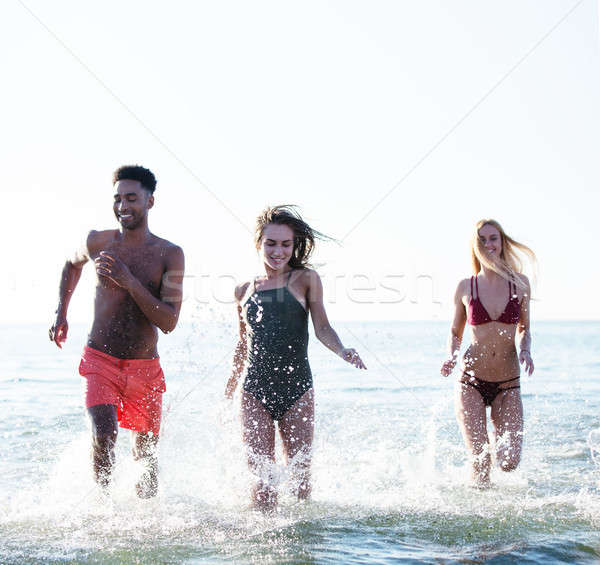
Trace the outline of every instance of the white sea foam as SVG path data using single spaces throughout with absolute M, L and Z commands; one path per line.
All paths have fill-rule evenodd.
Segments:
M 168 379 L 163 430 L 160 445 L 160 493 L 155 500 L 138 500 L 133 489 L 141 468 L 130 457 L 128 431 L 120 430 L 113 484 L 106 495 L 92 482 L 88 425 L 82 409 L 75 352 L 57 385 L 29 384 L 18 389 L 8 380 L 2 384 L 6 399 L 19 408 L 19 416 L 9 410 L 0 418 L 0 434 L 6 434 L 0 500 L 0 562 L 17 562 L 28 554 L 33 561 L 72 560 L 115 563 L 122 559 L 179 561 L 230 557 L 237 562 L 302 560 L 312 556 L 319 562 L 328 562 L 354 546 L 355 556 L 378 540 L 363 562 L 376 561 L 383 555 L 433 557 L 445 554 L 463 557 L 525 551 L 525 547 L 543 548 L 550 533 L 564 551 L 578 553 L 573 541 L 586 536 L 592 552 L 600 547 L 598 539 L 588 533 L 600 524 L 599 474 L 589 453 L 599 446 L 596 427 L 600 395 L 588 395 L 585 409 L 579 411 L 582 393 L 594 377 L 579 368 L 576 383 L 562 380 L 560 369 L 545 370 L 542 356 L 538 362 L 538 374 L 522 383 L 526 417 L 524 457 L 520 468 L 510 475 L 494 469 L 490 491 L 470 489 L 465 451 L 453 416 L 451 382 L 437 377 L 442 326 L 386 325 L 384 338 L 367 325 L 355 324 L 351 331 L 363 341 L 362 355 L 369 360 L 369 372 L 357 372 L 312 342 L 311 359 L 316 385 L 316 427 L 313 463 L 313 497 L 307 504 L 294 499 L 295 473 L 281 463 L 281 444 L 277 444 L 277 463 L 268 470 L 280 492 L 280 506 L 272 516 L 251 510 L 248 493 L 254 479 L 247 466 L 236 403 L 222 399 L 230 360 L 222 361 L 234 344 L 235 334 L 224 340 L 227 328 L 221 328 L 215 340 L 208 332 L 195 341 L 197 333 L 163 344 L 162 356 Z M 536 386 L 561 390 L 556 396 L 537 396 Z M 418 355 L 407 345 L 409 336 L 425 349 Z M 43 368 L 32 359 L 34 373 L 44 380 Z

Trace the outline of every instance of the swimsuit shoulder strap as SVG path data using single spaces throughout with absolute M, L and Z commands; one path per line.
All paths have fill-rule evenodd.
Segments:
M 473 285 L 473 279 L 474 279 L 475 283 L 475 290 L 476 298 L 479 299 L 479 295 L 478 284 L 477 275 L 476 275 L 473 277 L 472 276 L 471 285 Z M 472 296 L 474 296 L 473 293 L 473 286 L 472 287 Z
M 515 280 L 513 276 L 511 276 L 511 280 L 509 282 L 509 299 L 512 299 L 514 295 L 517 299 L 518 298 L 517 294 L 518 294 L 517 290 L 517 286 Z
M 288 288 L 292 273 L 294 269 L 291 269 L 289 272 L 286 283 L 285 287 Z

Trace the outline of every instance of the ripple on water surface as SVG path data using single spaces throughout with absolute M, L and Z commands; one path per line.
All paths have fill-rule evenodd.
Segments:
M 282 494 L 279 512 L 268 517 L 247 508 L 250 484 L 235 409 L 220 398 L 229 363 L 214 374 L 215 363 L 227 354 L 225 340 L 197 343 L 185 335 L 163 356 L 168 380 L 161 448 L 161 491 L 156 501 L 137 500 L 133 487 L 140 470 L 130 459 L 127 433 L 122 431 L 118 440 L 117 466 L 110 496 L 100 495 L 90 477 L 89 432 L 82 408 L 81 387 L 73 352 L 72 367 L 30 355 L 20 381 L 0 377 L 5 410 L 0 415 L 0 563 L 284 563 L 481 563 L 586 563 L 600 560 L 600 474 L 589 453 L 595 442 L 600 402 L 593 379 L 595 362 L 582 348 L 590 336 L 549 326 L 547 342 L 554 347 L 572 347 L 568 357 L 577 356 L 577 371 L 572 373 L 565 357 L 545 346 L 543 326 L 536 337 L 536 355 L 553 361 L 523 383 L 526 420 L 524 457 L 520 469 L 514 474 L 493 473 L 494 487 L 484 492 L 465 485 L 467 470 L 464 449 L 452 412 L 452 382 L 438 378 L 439 326 L 388 324 L 378 332 L 369 325 L 354 324 L 351 332 L 389 366 L 384 368 L 372 357 L 368 373 L 353 372 L 322 348 L 312 346 L 311 357 L 316 383 L 317 415 L 313 471 L 313 501 L 301 505 L 291 497 L 293 478 L 285 468 L 274 468 Z M 57 374 L 67 367 L 63 381 Z

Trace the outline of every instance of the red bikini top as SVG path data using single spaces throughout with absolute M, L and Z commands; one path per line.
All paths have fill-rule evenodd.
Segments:
M 519 322 L 521 311 L 520 304 L 518 299 L 516 286 L 513 282 L 509 281 L 509 299 L 501 315 L 495 321 L 491 318 L 479 298 L 479 294 L 477 276 L 471 276 L 471 294 L 467 309 L 467 321 L 472 325 L 478 325 L 488 323 L 493 321 L 508 324 L 515 324 Z M 474 296 L 473 287 L 473 281 L 475 281 L 475 287 L 476 297 Z

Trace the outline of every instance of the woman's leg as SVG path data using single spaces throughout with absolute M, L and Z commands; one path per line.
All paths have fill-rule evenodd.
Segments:
M 286 462 L 292 461 L 297 487 L 296 493 L 299 499 L 308 499 L 311 493 L 310 471 L 312 456 L 312 447 L 314 432 L 314 393 L 312 387 L 290 408 L 279 422 L 279 430 L 282 440 Z M 297 457 L 296 461 L 292 460 Z
M 241 411 L 243 431 L 243 440 L 246 446 L 249 466 L 253 473 L 257 476 L 258 480 L 252 491 L 252 502 L 255 507 L 262 510 L 271 510 L 277 506 L 277 492 L 273 486 L 271 477 L 275 456 L 275 427 L 273 419 L 261 402 L 248 392 L 243 391 L 241 402 Z
M 492 404 L 491 417 L 494 428 L 496 458 L 501 469 L 508 472 L 516 469 L 520 462 L 522 450 L 523 430 L 523 410 L 520 389 L 516 388 L 500 392 Z
M 480 393 L 474 387 L 458 382 L 455 389 L 455 412 L 466 446 L 470 453 L 472 468 L 472 480 L 478 487 L 489 487 L 490 459 L 486 422 L 486 409 L 484 401 Z

